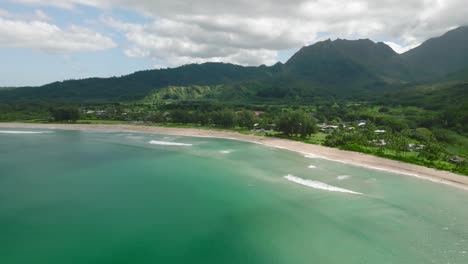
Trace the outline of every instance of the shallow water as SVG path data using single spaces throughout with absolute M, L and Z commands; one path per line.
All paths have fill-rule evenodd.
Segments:
M 411 177 L 357 167 L 254 144 L 228 140 L 128 133 L 28 130 L 3 130 L 0 140 L 0 264 L 31 263 L 329 263 L 468 263 L 468 191 Z

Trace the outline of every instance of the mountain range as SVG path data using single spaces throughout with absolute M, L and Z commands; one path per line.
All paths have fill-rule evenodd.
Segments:
M 387 91 L 396 87 L 406 87 L 410 84 L 416 84 L 455 80 L 468 80 L 468 26 L 463 26 L 450 31 L 441 36 L 427 40 L 419 46 L 402 54 L 398 54 L 387 45 L 381 42 L 376 43 L 368 39 L 352 40 L 326 40 L 302 48 L 285 63 L 278 63 L 272 66 L 247 67 L 223 63 L 190 64 L 175 68 L 141 71 L 121 77 L 95 78 L 57 82 L 38 87 L 21 87 L 13 89 L 0 89 L 0 101 L 5 102 L 35 100 L 47 100 L 84 102 L 95 101 L 124 101 L 139 100 L 160 89 L 172 86 L 187 87 L 192 85 L 215 87 L 218 95 L 228 99 L 232 97 L 279 98 L 298 96 L 309 97 L 331 95 L 352 95 Z

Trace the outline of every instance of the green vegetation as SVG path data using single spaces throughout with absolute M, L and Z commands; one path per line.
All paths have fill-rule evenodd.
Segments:
M 312 118 L 311 115 L 303 111 L 295 111 L 291 112 L 287 112 L 281 113 L 277 121 L 278 132 L 279 131 L 291 137 L 293 136 L 297 136 L 305 138 L 316 132 L 317 130 L 315 119 Z
M 78 109 L 79 108 L 69 107 L 62 107 L 58 108 L 50 108 L 49 112 L 50 112 L 51 121 L 60 122 L 76 122 L 80 117 L 80 113 Z
M 58 82 L 39 87 L 27 87 L 12 89 L 0 89 L 0 121 L 56 122 L 103 123 L 135 123 L 139 124 L 224 129 L 285 138 L 367 153 L 379 156 L 446 170 L 468 175 L 468 53 L 465 48 L 468 44 L 468 27 L 462 27 L 449 32 L 440 38 L 429 40 L 419 47 L 401 55 L 397 54 L 386 45 L 368 40 L 349 41 L 345 40 L 324 41 L 303 48 L 284 64 L 278 63 L 272 66 L 246 67 L 220 63 L 193 64 L 171 69 L 142 71 L 126 76 L 110 78 L 96 78 Z

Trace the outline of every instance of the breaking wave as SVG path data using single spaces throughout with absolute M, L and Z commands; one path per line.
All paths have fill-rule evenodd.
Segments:
M 289 175 L 283 177 L 292 182 L 293 182 L 306 186 L 311 187 L 317 189 L 335 192 L 349 193 L 352 194 L 361 194 L 363 193 L 356 192 L 327 184 L 322 182 L 303 179 L 289 174 Z
M 314 165 L 310 165 L 307 167 L 313 169 L 314 168 L 318 168 Z
M 347 175 L 340 175 L 336 177 L 338 180 L 346 180 L 351 178 L 351 176 Z
M 152 140 L 148 143 L 156 145 L 177 146 L 192 146 L 192 144 L 180 143 L 176 142 L 172 142 L 160 141 Z
M 218 152 L 221 152 L 219 153 L 225 154 L 229 154 L 233 151 L 227 150 L 222 150 Z
M 312 154 L 307 154 L 303 156 L 306 158 L 311 158 L 315 159 L 316 158 L 321 158 L 319 156 Z
M 4 130 L 0 130 L 0 133 L 7 134 L 39 134 L 52 133 L 52 131 L 18 131 Z

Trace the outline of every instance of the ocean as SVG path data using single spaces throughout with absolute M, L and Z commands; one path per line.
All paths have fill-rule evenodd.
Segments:
M 0 129 L 0 264 L 45 263 L 49 264 L 136 263 L 289 263 L 380 263 L 454 263 L 468 264 L 468 191 L 418 178 L 349 165 L 261 145 L 231 140 L 134 133 L 15 129 Z

